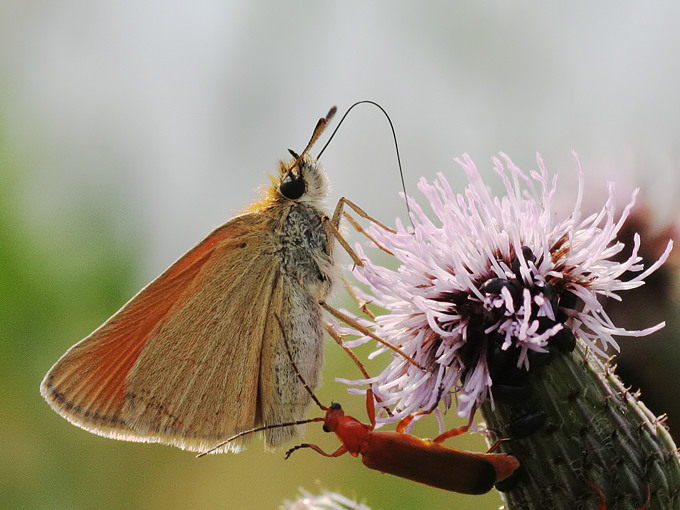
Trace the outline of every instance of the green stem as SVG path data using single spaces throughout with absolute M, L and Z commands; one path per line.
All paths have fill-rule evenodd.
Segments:
M 533 394 L 519 403 L 490 405 L 487 401 L 480 409 L 490 431 L 490 441 L 508 437 L 497 450 L 513 454 L 520 462 L 515 487 L 502 494 L 508 510 L 558 509 L 563 510 L 596 508 L 603 502 L 593 485 L 603 492 L 609 509 L 637 509 L 644 506 L 649 493 L 650 501 L 649 509 L 680 509 L 680 459 L 674 442 L 660 419 L 653 415 L 635 394 L 626 389 L 611 367 L 606 367 L 580 343 L 574 352 L 560 356 L 548 365 L 532 371 L 526 380 Z

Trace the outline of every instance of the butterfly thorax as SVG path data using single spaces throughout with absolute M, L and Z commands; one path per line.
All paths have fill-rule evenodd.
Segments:
M 286 205 L 287 212 L 282 215 L 280 226 L 275 232 L 275 249 L 277 257 L 280 261 L 282 277 L 292 279 L 298 284 L 311 290 L 319 300 L 323 300 L 330 293 L 334 279 L 332 241 L 324 223 L 325 214 L 310 203 L 293 202 Z
M 269 198 L 269 208 L 280 209 L 268 217 L 277 218 L 278 224 L 274 229 L 274 248 L 281 265 L 282 277 L 291 279 L 307 289 L 321 301 L 330 293 L 334 281 L 333 246 L 332 234 L 325 223 L 328 219 L 319 206 L 328 194 L 327 178 L 323 169 L 314 157 L 305 154 L 301 159 L 280 162 L 278 175 L 272 179 L 272 186 L 265 192 Z

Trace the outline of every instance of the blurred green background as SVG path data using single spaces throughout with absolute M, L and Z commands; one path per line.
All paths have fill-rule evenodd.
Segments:
M 561 174 L 560 200 L 567 211 L 574 197 L 575 167 L 570 151 L 577 150 L 587 176 L 586 209 L 603 205 L 607 179 L 617 180 L 623 204 L 637 185 L 648 208 L 645 222 L 655 236 L 678 219 L 680 113 L 679 6 L 672 2 L 641 4 L 572 2 L 569 7 L 527 2 L 428 3 L 388 2 L 142 2 L 32 3 L 11 0 L 0 5 L 0 283 L 0 508 L 275 508 L 303 487 L 313 492 L 327 488 L 364 501 L 374 509 L 425 508 L 498 508 L 499 496 L 468 497 L 427 488 L 368 470 L 353 458 L 326 459 L 305 450 L 284 462 L 282 453 L 264 453 L 258 440 L 245 453 L 200 459 L 174 448 L 107 440 L 74 427 L 50 410 L 37 391 L 45 372 L 67 348 L 94 329 L 181 254 L 250 201 L 287 148 L 302 149 L 317 118 L 337 103 L 341 112 L 358 99 L 375 99 L 389 111 L 397 130 L 410 193 L 421 174 L 429 178 L 441 170 L 460 191 L 465 183 L 451 159 L 469 151 L 480 168 L 490 169 L 489 157 L 502 149 L 523 169 L 535 168 L 535 151 L 541 151 L 550 170 Z M 333 185 L 332 202 L 346 195 L 387 223 L 404 214 L 390 133 L 382 116 L 368 107 L 354 111 L 322 159 Z M 677 417 L 678 354 L 676 308 L 667 273 L 659 283 L 664 291 L 640 296 L 633 306 L 616 312 L 633 330 L 670 320 L 664 333 L 631 342 L 639 366 L 625 369 L 654 401 L 653 411 Z M 348 395 L 333 377 L 356 377 L 355 368 L 328 342 L 321 400 L 339 399 L 354 416 L 365 418 L 363 399 Z M 479 451 L 486 449 L 479 434 L 454 439 L 452 446 Z M 311 424 L 305 439 L 331 449 L 336 441 Z M 433 424 L 424 419 L 415 432 L 431 437 Z M 375 373 L 383 364 L 379 358 L 369 368 Z

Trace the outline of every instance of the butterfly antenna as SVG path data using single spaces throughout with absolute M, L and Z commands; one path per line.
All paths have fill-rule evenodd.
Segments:
M 294 163 L 291 167 L 291 169 L 297 166 L 302 158 L 311 148 L 325 130 L 337 111 L 337 106 L 332 106 L 325 117 L 319 119 L 314 129 L 311 137 L 305 149 L 299 154 L 288 148 L 290 154 L 297 160 Z
M 361 104 L 369 104 L 375 106 L 380 109 L 387 119 L 392 133 L 398 165 L 402 187 L 404 193 L 405 203 L 410 222 L 415 229 L 410 208 L 408 196 L 406 190 L 404 176 L 397 139 L 396 132 L 390 117 L 384 108 L 379 104 L 370 100 L 363 100 L 355 103 L 349 107 L 330 136 L 328 140 L 317 156 L 317 159 L 319 159 L 332 140 L 345 119 L 352 109 Z

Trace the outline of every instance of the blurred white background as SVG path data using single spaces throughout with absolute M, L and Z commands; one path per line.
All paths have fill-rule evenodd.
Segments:
M 574 172 L 570 150 L 577 150 L 592 185 L 621 171 L 669 206 L 674 205 L 678 187 L 680 116 L 679 4 L 673 3 L 573 2 L 569 7 L 523 1 L 413 4 L 409 2 L 202 2 L 9 2 L 0 7 L 0 79 L 7 138 L 27 160 L 37 218 L 86 195 L 92 202 L 115 203 L 118 215 L 137 226 L 150 247 L 149 275 L 153 275 L 254 197 L 253 189 L 264 181 L 287 148 L 302 149 L 317 118 L 336 103 L 341 113 L 356 100 L 373 99 L 385 107 L 395 122 L 410 194 L 419 175 L 456 171 L 453 158 L 468 151 L 481 169 L 489 166 L 489 156 L 505 150 L 522 168 L 535 167 L 535 151 L 541 152 L 551 170 Z M 333 202 L 344 194 L 387 221 L 404 212 L 397 195 L 400 188 L 390 134 L 384 118 L 371 106 L 355 109 L 322 159 L 333 185 Z

